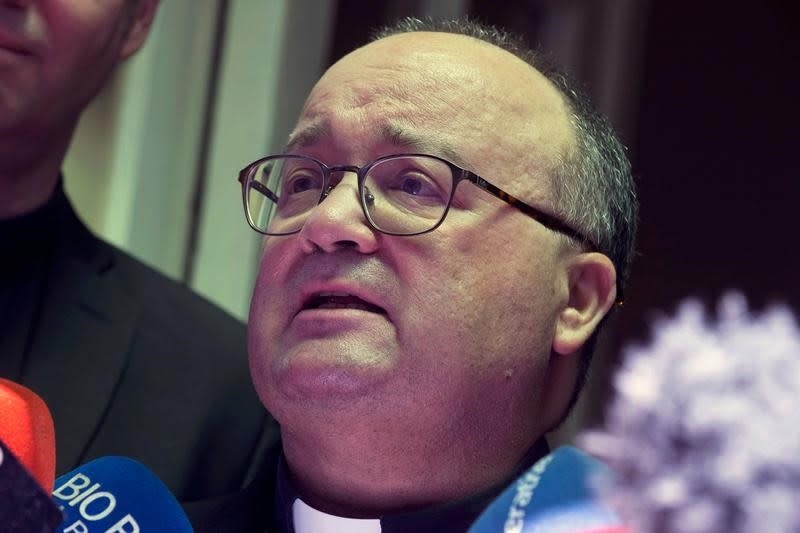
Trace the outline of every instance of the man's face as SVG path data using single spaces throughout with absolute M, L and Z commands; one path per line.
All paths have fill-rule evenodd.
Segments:
M 0 136 L 7 132 L 15 135 L 35 133 L 42 135 L 59 128 L 71 128 L 84 107 L 96 93 L 118 61 L 133 52 L 142 43 L 132 43 L 127 40 L 136 9 L 133 0 L 0 0 Z
M 251 373 L 262 400 L 290 435 L 305 426 L 345 422 L 350 431 L 401 432 L 416 431 L 433 441 L 439 436 L 491 440 L 495 435 L 516 454 L 552 424 L 547 383 L 556 318 L 568 301 L 568 263 L 577 250 L 532 219 L 467 182 L 459 185 L 445 222 L 432 233 L 411 237 L 386 236 L 370 229 L 358 204 L 355 174 L 349 173 L 314 211 L 299 234 L 266 238 L 250 312 L 249 339 Z M 333 66 L 313 89 L 291 138 L 291 152 L 315 157 L 329 165 L 363 165 L 383 155 L 424 152 L 448 158 L 537 207 L 552 212 L 550 170 L 573 143 L 564 104 L 555 90 L 541 75 L 509 53 L 467 37 L 434 33 L 412 33 L 386 38 L 354 52 Z

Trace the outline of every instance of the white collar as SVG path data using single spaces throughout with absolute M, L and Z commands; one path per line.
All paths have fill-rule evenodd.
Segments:
M 298 498 L 294 502 L 292 506 L 294 529 L 296 533 L 381 533 L 380 519 L 360 519 L 346 518 L 328 514 L 315 509 Z

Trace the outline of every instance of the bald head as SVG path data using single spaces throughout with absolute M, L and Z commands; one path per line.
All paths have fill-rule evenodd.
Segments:
M 510 179 L 522 187 L 516 193 L 530 200 L 548 198 L 550 169 L 563 159 L 573 142 L 566 103 L 550 81 L 532 67 L 507 51 L 468 36 L 433 32 L 416 32 L 390 36 L 371 43 L 347 55 L 329 69 L 315 87 L 308 99 L 300 121 L 290 139 L 290 146 L 294 146 L 322 124 L 331 124 L 331 114 L 347 111 L 364 118 L 382 116 L 381 131 L 372 131 L 373 140 L 385 139 L 392 131 L 398 141 L 419 141 L 417 148 L 433 149 L 502 186 Z M 333 137 L 348 143 L 348 132 L 340 132 Z M 500 169 L 513 168 L 513 175 L 502 175 Z

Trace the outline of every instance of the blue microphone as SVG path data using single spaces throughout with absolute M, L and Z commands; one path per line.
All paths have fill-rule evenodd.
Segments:
M 610 471 L 604 464 L 571 446 L 562 446 L 541 459 L 491 503 L 470 528 L 468 533 L 522 533 L 526 532 L 547 533 L 563 533 L 594 529 L 612 529 L 621 526 L 620 520 L 614 512 L 595 499 L 593 487 L 597 476 L 610 475 Z
M 57 531 L 68 533 L 106 532 L 113 533 L 148 531 L 193 532 L 192 528 L 180 505 L 164 484 L 142 464 L 128 458 L 111 456 L 94 460 L 56 479 L 53 497 L 62 507 L 65 518 Z

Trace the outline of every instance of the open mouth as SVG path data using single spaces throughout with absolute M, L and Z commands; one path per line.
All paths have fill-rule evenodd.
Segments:
M 386 314 L 386 311 L 381 307 L 371 303 L 351 294 L 342 292 L 320 292 L 311 295 L 303 304 L 301 311 L 317 309 L 354 309 L 381 314 Z
M 1 31 L 4 29 L 0 28 L 0 50 L 1 50 L 18 55 L 32 55 L 32 52 L 18 39 L 11 34 Z

